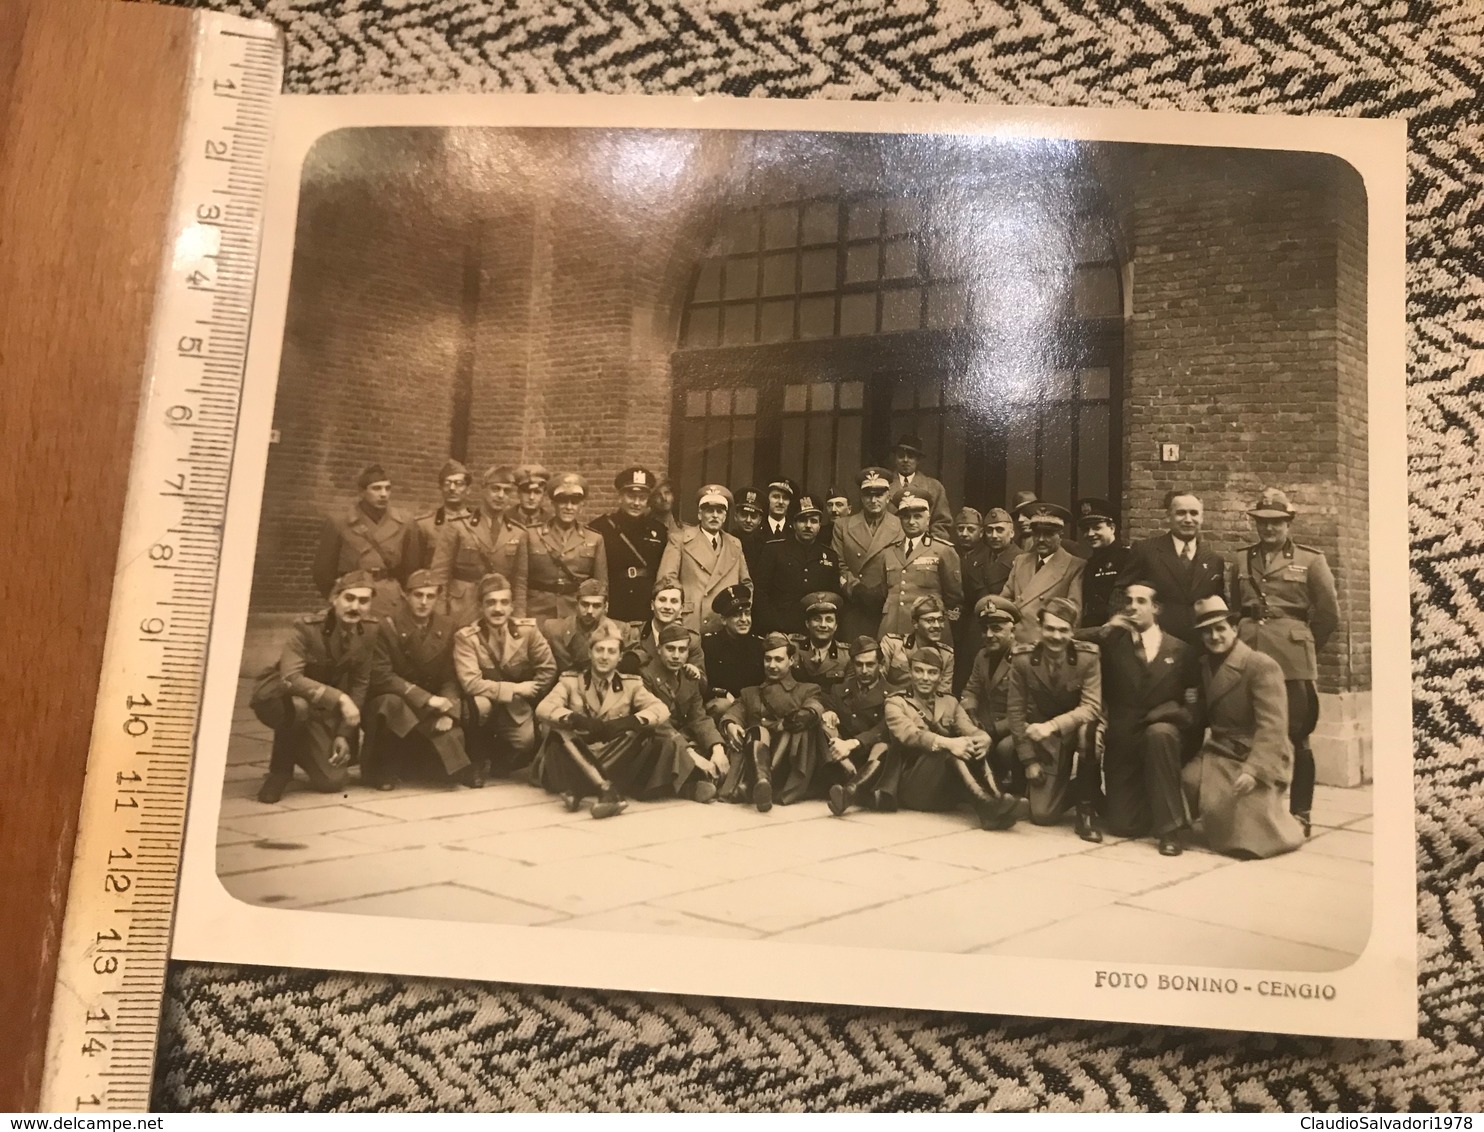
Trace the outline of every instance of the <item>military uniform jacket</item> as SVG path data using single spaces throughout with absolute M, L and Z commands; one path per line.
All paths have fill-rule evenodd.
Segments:
M 952 696 L 938 694 L 929 702 L 920 699 L 912 692 L 898 691 L 886 696 L 884 708 L 884 724 L 892 740 L 899 746 L 916 751 L 931 751 L 936 736 L 955 737 L 979 735 L 982 731 Z
M 526 602 L 533 616 L 553 615 L 575 601 L 580 582 L 591 578 L 607 584 L 608 574 L 604 541 L 598 533 L 580 523 L 565 529 L 553 522 L 531 527 L 526 530 Z
M 930 535 L 919 536 L 910 558 L 906 555 L 905 536 L 885 551 L 884 556 L 888 594 L 878 636 L 892 633 L 905 637 L 913 628 L 912 607 L 919 598 L 930 594 L 938 596 L 947 610 L 960 608 L 963 598 L 961 565 L 957 552 L 950 543 Z
M 1022 762 L 1036 761 L 1037 751 L 1054 759 L 1060 752 L 1061 738 L 1074 734 L 1080 727 L 1099 721 L 1102 712 L 1101 671 L 1098 645 L 1075 640 L 1069 643 L 1065 655 L 1058 659 L 1051 658 L 1040 644 L 1016 646 L 1012 653 L 1007 702 L 1007 718 Z M 1037 745 L 1024 738 L 1027 724 L 1051 721 L 1059 733 Z
M 1002 595 L 1019 606 L 1023 618 L 1016 628 L 1016 637 L 1023 643 L 1033 643 L 1039 639 L 1038 619 L 1041 608 L 1054 597 L 1067 598 L 1080 609 L 1083 602 L 1083 582 L 1086 562 L 1070 553 L 1062 546 L 1038 570 L 1036 553 L 1029 552 L 1018 555 Z
M 917 639 L 913 632 L 905 637 L 895 634 L 888 634 L 880 639 L 880 654 L 883 676 L 895 688 L 906 688 L 911 680 L 909 654 L 920 645 L 937 649 L 943 657 L 942 673 L 937 687 L 940 694 L 951 695 L 955 666 L 955 650 L 951 639 L 936 643 Z
M 504 514 L 504 521 L 507 526 L 521 531 L 550 522 L 553 516 L 553 512 L 547 504 L 543 503 L 538 509 L 534 516 L 529 516 L 517 505 L 508 508 Z
M 975 659 L 960 701 L 965 711 L 984 730 L 999 739 L 1008 733 L 1008 714 L 1009 676 L 1012 652 L 1008 650 L 981 648 Z
M 781 541 L 765 545 L 761 554 L 758 574 L 754 577 L 755 593 L 754 615 L 760 632 L 777 631 L 798 634 L 805 632 L 805 618 L 800 606 L 804 596 L 816 592 L 840 593 L 840 561 L 834 550 L 820 539 L 806 545 L 791 537 Z
M 555 660 L 544 637 L 534 626 L 511 623 L 494 632 L 481 620 L 456 632 L 454 638 L 454 664 L 459 683 L 465 694 L 471 697 L 483 696 L 496 703 L 506 704 L 511 718 L 518 723 L 529 720 L 533 706 L 552 686 L 557 674 Z M 536 681 L 536 693 L 529 701 L 513 697 L 512 684 Z
M 302 698 L 314 708 L 327 711 L 334 707 L 344 693 L 360 708 L 364 707 L 369 690 L 379 625 L 375 619 L 365 619 L 353 626 L 341 626 L 330 610 L 322 610 L 297 619 L 276 665 L 269 667 L 261 676 L 251 699 L 253 705 L 286 695 Z
M 431 561 L 427 568 L 434 574 L 440 584 L 446 587 L 452 582 L 475 584 L 487 571 L 487 546 L 493 534 L 489 528 L 489 518 L 481 509 L 459 515 L 449 516 L 441 509 L 419 518 L 421 535 L 432 539 Z M 433 533 L 429 536 L 430 522 Z
M 623 639 L 623 658 L 620 665 L 626 672 L 637 673 L 652 662 L 659 662 L 661 646 L 651 618 L 639 624 L 626 627 Z M 704 686 L 707 679 L 707 664 L 701 635 L 692 630 L 688 630 L 690 643 L 686 660 L 701 670 L 701 681 Z
M 828 708 L 818 685 L 797 680 L 790 674 L 781 680 L 743 689 L 739 697 L 725 712 L 722 722 L 733 721 L 745 728 L 757 726 L 775 728 L 785 716 L 801 708 L 811 708 L 822 716 Z
M 1323 648 L 1338 626 L 1339 618 L 1335 583 L 1325 555 L 1316 549 L 1289 541 L 1265 566 L 1260 546 L 1245 547 L 1234 556 L 1232 579 L 1233 604 L 1243 618 L 1237 626 L 1240 639 L 1278 662 L 1286 680 L 1317 680 L 1317 651 Z
M 717 626 L 720 619 L 710 612 L 712 600 L 723 590 L 740 583 L 750 581 L 751 576 L 740 544 L 734 535 L 719 532 L 719 548 L 714 551 L 707 535 L 699 527 L 687 526 L 680 533 L 672 535 L 661 559 L 660 572 L 662 576 L 674 574 L 680 578 L 684 594 L 682 618 L 687 627 L 698 633 Z
M 856 676 L 851 675 L 838 687 L 831 698 L 839 720 L 838 732 L 841 737 L 859 740 L 863 748 L 869 749 L 873 744 L 886 740 L 887 734 L 884 723 L 884 707 L 887 697 L 894 689 L 880 676 L 871 686 L 862 685 Z
M 950 541 L 953 531 L 953 516 L 948 503 L 946 490 L 941 482 L 919 471 L 913 475 L 909 485 L 898 473 L 892 473 L 890 489 L 890 509 L 895 512 L 897 503 L 903 493 L 909 486 L 913 493 L 927 499 L 931 507 L 929 533 L 936 539 Z
M 800 642 L 796 669 L 803 680 L 820 685 L 826 694 L 831 694 L 849 673 L 851 661 L 848 647 L 838 639 L 833 639 L 818 653 L 809 641 Z
M 1000 591 L 990 589 L 990 579 L 991 571 L 997 572 L 999 554 L 982 541 L 966 552 L 960 551 L 965 613 L 971 615 L 977 601 L 988 593 Z M 973 625 L 973 616 L 966 616 L 958 625 Z M 1004 577 L 1008 578 L 1008 570 L 1004 570 Z
M 744 688 L 760 685 L 764 679 L 763 657 L 765 650 L 763 639 L 754 635 L 736 636 L 724 628 L 717 631 L 706 633 L 702 638 L 707 680 L 712 696 L 727 693 L 735 697 L 740 695 Z
M 439 714 L 428 710 L 428 700 L 435 695 L 459 702 L 460 689 L 453 665 L 453 641 L 455 626 L 448 616 L 436 613 L 422 626 L 405 609 L 380 624 L 372 666 L 371 696 L 393 695 L 405 700 L 419 717 Z
M 1115 543 L 1092 551 L 1087 561 L 1083 576 L 1083 603 L 1080 627 L 1094 627 L 1103 625 L 1116 610 L 1113 604 L 1119 576 L 1125 567 L 1132 552 L 1128 545 Z
M 609 617 L 602 617 L 592 630 L 586 631 L 579 626 L 577 615 L 569 617 L 550 619 L 540 623 L 540 629 L 550 647 L 559 672 L 578 670 L 585 668 L 589 662 L 591 641 L 598 636 L 612 636 L 623 640 L 625 628 Z
M 643 621 L 648 615 L 652 587 L 669 536 L 665 525 L 647 514 L 633 519 L 621 510 L 598 517 L 590 526 L 602 538 L 605 550 L 609 585 L 609 614 L 616 620 L 624 622 Z
M 380 519 L 374 519 L 357 503 L 342 514 L 327 518 L 312 567 L 312 577 L 321 595 L 327 598 L 338 578 L 353 571 L 366 570 L 377 580 L 389 579 L 402 580 L 416 565 L 412 522 L 401 511 L 388 507 Z
M 473 520 L 460 533 L 468 538 L 461 540 L 453 572 L 454 576 L 476 582 L 486 573 L 499 573 L 513 580 L 522 535 L 520 529 L 510 527 L 503 513 L 492 515 L 481 507 L 473 513 Z
M 669 713 L 669 724 L 708 756 L 712 748 L 723 743 L 720 732 L 705 707 L 702 697 L 702 684 L 679 672 L 673 673 L 657 658 L 647 664 L 640 675 L 647 689 L 666 706 Z
M 669 719 L 669 708 L 649 691 L 640 676 L 616 673 L 600 678 L 589 671 L 564 674 L 540 701 L 536 711 L 536 718 L 548 726 L 563 724 L 572 713 L 579 713 L 604 721 L 618 720 L 632 715 L 648 726 L 663 723 Z
M 1193 605 L 1197 600 L 1211 596 L 1226 598 L 1226 564 L 1221 555 L 1207 551 L 1204 539 L 1198 540 L 1194 560 L 1187 564 L 1177 553 L 1172 536 L 1169 532 L 1133 543 L 1129 557 L 1115 583 L 1121 587 L 1142 579 L 1155 586 L 1161 605 L 1159 624 L 1163 629 L 1198 647 L 1200 638 L 1194 627 Z
M 450 514 L 444 506 L 417 515 L 412 522 L 410 541 L 413 552 L 406 572 L 410 574 L 413 570 L 424 568 L 435 571 L 440 584 L 445 584 L 452 575 L 450 568 L 458 550 L 447 548 L 443 544 L 448 541 L 458 542 L 459 533 L 455 528 L 468 524 L 476 515 L 471 510 Z
M 834 525 L 831 544 L 840 562 L 847 592 L 842 592 L 843 597 L 874 612 L 879 612 L 890 588 L 887 576 L 887 550 L 902 541 L 903 532 L 899 521 L 893 513 L 885 513 L 873 529 L 862 512 L 849 515 Z

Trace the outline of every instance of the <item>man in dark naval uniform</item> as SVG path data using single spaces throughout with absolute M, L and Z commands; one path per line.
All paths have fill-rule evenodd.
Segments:
M 641 622 L 648 616 L 651 587 L 657 575 L 660 559 L 668 539 L 668 528 L 649 513 L 649 497 L 656 483 L 655 474 L 638 465 L 623 469 L 613 480 L 619 496 L 619 508 L 598 518 L 589 527 L 603 538 L 607 561 L 609 596 L 608 615 L 617 621 L 631 624 Z
M 710 690 L 708 706 L 719 715 L 745 688 L 760 685 L 763 680 L 763 640 L 752 633 L 752 588 L 744 583 L 732 586 L 717 594 L 712 603 L 712 611 L 723 619 L 723 628 L 704 635 L 702 639 L 707 680 Z
M 831 546 L 819 539 L 823 511 L 812 495 L 803 494 L 796 501 L 791 538 L 767 544 L 761 556 L 761 568 L 753 580 L 756 586 L 755 612 L 760 632 L 778 631 L 797 637 L 805 633 L 802 600 L 809 594 L 819 592 L 838 593 L 840 588 L 840 560 Z
M 1084 544 L 1091 548 L 1083 576 L 1083 602 L 1080 628 L 1091 628 L 1103 625 L 1121 607 L 1116 597 L 1116 580 L 1127 564 L 1132 549 L 1118 537 L 1117 521 L 1109 501 L 1095 497 L 1086 497 L 1077 502 L 1077 520 Z
M 761 549 L 765 542 L 760 529 L 763 525 L 765 502 L 757 488 L 744 487 L 735 492 L 734 519 L 734 533 L 741 544 L 750 574 L 755 575 L 761 563 Z

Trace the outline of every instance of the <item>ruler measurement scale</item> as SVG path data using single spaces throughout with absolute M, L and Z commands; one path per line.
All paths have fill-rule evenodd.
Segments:
M 247 346 L 273 106 L 281 80 L 281 42 L 270 24 L 198 12 L 173 200 L 136 433 L 108 629 L 60 950 L 41 1103 L 44 1111 L 144 1111 L 148 1107 L 194 747 Z

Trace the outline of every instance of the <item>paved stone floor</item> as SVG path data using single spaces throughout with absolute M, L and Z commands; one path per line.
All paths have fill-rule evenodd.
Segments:
M 1364 947 L 1371 917 L 1371 788 L 1317 789 L 1314 837 L 1297 852 L 1269 861 L 1239 862 L 1198 849 L 1163 859 L 1149 840 L 1086 844 L 1066 826 L 1044 830 L 1022 822 L 1009 832 L 979 832 L 968 814 L 864 813 L 834 819 L 821 801 L 757 812 L 750 807 L 675 801 L 641 804 L 606 822 L 567 813 L 552 797 L 527 784 L 497 783 L 480 790 L 413 784 L 382 794 L 353 784 L 341 795 L 315 795 L 299 777 L 279 805 L 264 806 L 254 796 L 266 768 L 270 736 L 246 708 L 244 683 L 236 707 L 218 841 L 218 871 L 230 893 L 253 904 L 368 914 L 732 938 L 758 938 L 916 950 L 1323 971 L 1345 967 Z

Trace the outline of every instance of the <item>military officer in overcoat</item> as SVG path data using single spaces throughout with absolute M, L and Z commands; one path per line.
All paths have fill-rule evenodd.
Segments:
M 419 570 L 408 578 L 404 608 L 381 622 L 373 658 L 369 707 L 365 714 L 361 764 L 362 781 L 384 791 L 395 789 L 403 766 L 434 761 L 446 779 L 476 785 L 460 724 L 462 695 L 453 666 L 452 649 L 456 626 L 450 617 L 436 608 L 440 590 L 431 571 Z
M 927 594 L 914 601 L 912 608 L 912 632 L 906 635 L 889 632 L 880 638 L 881 662 L 885 678 L 894 688 L 906 688 L 910 682 L 910 656 L 918 647 L 929 646 L 939 651 L 941 661 L 942 684 L 939 690 L 943 695 L 951 694 L 956 662 L 954 646 L 948 631 L 948 621 L 942 601 L 935 594 Z
M 1035 644 L 1019 644 L 1012 653 L 1007 708 L 1009 723 L 1025 778 L 1031 819 L 1037 825 L 1056 824 L 1069 807 L 1076 809 L 1076 832 L 1084 841 L 1101 842 L 1095 816 L 1099 779 L 1095 762 L 1095 728 L 1102 717 L 1101 675 L 1097 645 L 1072 639 L 1080 611 L 1071 600 L 1057 597 L 1040 605 L 1040 640 Z
M 479 616 L 477 582 L 492 569 L 502 533 L 506 528 L 503 510 L 491 505 L 508 497 L 501 484 L 485 488 L 484 499 L 479 507 L 470 510 L 454 493 L 459 465 L 451 460 L 445 467 L 444 507 L 419 519 L 422 536 L 430 540 L 433 549 L 429 568 L 441 590 L 440 609 L 459 627 L 473 623 Z M 491 469 L 499 477 L 504 469 Z M 469 479 L 466 471 L 461 478 Z
M 642 466 L 635 465 L 622 469 L 613 480 L 619 499 L 619 508 L 594 520 L 590 527 L 603 538 L 608 572 L 609 596 L 609 615 L 619 622 L 638 623 L 647 616 L 650 593 L 669 534 L 668 529 L 648 512 L 648 499 L 656 481 L 654 474 Z
M 980 629 L 982 644 L 974 657 L 960 702 L 966 713 L 990 736 L 989 765 L 1003 791 L 1019 795 L 1024 793 L 1024 777 L 1009 724 L 1008 701 L 1011 658 L 1015 643 L 1014 631 L 1022 616 L 1017 606 L 999 595 L 985 594 L 976 604 L 973 621 Z
M 763 639 L 752 632 L 752 590 L 749 584 L 743 583 L 725 589 L 713 598 L 711 608 L 721 627 L 703 635 L 702 640 L 708 688 L 708 709 L 718 716 L 748 687 L 755 687 L 763 682 Z
M 1109 501 L 1094 496 L 1078 500 L 1078 523 L 1084 542 L 1090 549 L 1083 575 L 1083 596 L 1080 628 L 1092 628 L 1104 624 L 1122 605 L 1116 594 L 1117 580 L 1131 556 L 1131 548 L 1118 538 L 1118 524 Z
M 989 573 L 996 565 L 998 553 L 985 541 L 983 515 L 976 509 L 965 505 L 954 517 L 953 535 L 955 548 L 960 556 L 964 595 L 961 617 L 953 624 L 953 648 L 962 659 L 953 676 L 950 693 L 958 698 L 970 673 L 972 656 L 979 650 L 980 628 L 971 614 L 982 597 L 989 592 Z
M 780 631 L 797 637 L 804 633 L 803 597 L 818 592 L 837 593 L 840 587 L 840 562 L 834 550 L 819 539 L 823 511 L 812 495 L 804 493 L 796 500 L 792 522 L 792 537 L 764 545 L 758 573 L 753 578 L 756 594 L 754 612 L 761 632 Z
M 370 573 L 375 589 L 371 615 L 379 618 L 391 615 L 402 603 L 401 581 L 415 566 L 416 545 L 410 518 L 390 504 L 392 481 L 380 464 L 367 466 L 358 477 L 359 499 L 345 512 L 327 517 L 312 566 L 312 577 L 321 595 L 327 599 L 339 577 L 356 570 Z
M 525 546 L 525 528 L 510 522 L 511 511 L 518 510 L 518 493 L 515 481 L 515 470 L 507 465 L 498 465 L 487 470 L 483 478 L 484 499 L 480 509 L 480 520 L 471 530 L 484 562 L 484 574 L 500 574 L 509 579 L 525 576 L 525 568 L 522 553 Z M 477 581 L 472 589 L 473 616 L 469 623 L 479 617 Z
M 841 602 L 839 596 L 832 592 L 819 591 L 806 595 L 800 603 L 805 629 L 804 637 L 799 643 L 799 657 L 796 671 L 801 680 L 819 685 L 827 697 L 832 696 L 836 688 L 847 676 L 850 666 L 849 648 L 837 635 Z
M 900 540 L 883 553 L 888 591 L 877 636 L 895 634 L 905 637 L 913 625 L 912 611 L 918 599 L 928 595 L 936 596 L 943 604 L 946 618 L 951 622 L 957 619 L 963 598 L 961 564 L 953 545 L 926 531 L 932 506 L 927 499 L 908 491 L 897 499 L 897 515 L 903 532 Z
M 882 669 L 878 642 L 869 636 L 858 636 L 851 647 L 851 672 L 830 698 L 834 719 L 826 715 L 826 730 L 830 737 L 831 759 L 846 777 L 844 781 L 829 788 L 829 811 L 841 817 L 865 790 L 872 788 L 863 803 L 884 813 L 897 809 L 896 795 L 899 788 L 899 764 L 885 761 L 889 736 L 884 723 L 884 700 L 895 690 L 887 683 Z
M 336 580 L 326 609 L 297 619 L 277 663 L 262 673 L 249 702 L 256 717 L 274 732 L 268 773 L 257 797 L 264 804 L 278 803 L 292 778 L 296 764 L 304 770 L 313 789 L 328 794 L 345 788 L 370 684 L 378 622 L 368 614 L 374 597 L 375 579 L 366 571 L 350 571 Z
M 823 791 L 818 770 L 827 761 L 829 748 L 822 720 L 828 709 L 819 685 L 798 681 L 792 672 L 797 656 L 796 644 L 784 634 L 773 633 L 764 638 L 764 681 L 760 686 L 745 688 L 723 715 L 721 728 L 734 753 L 731 770 L 722 787 L 722 798 L 733 801 L 750 800 L 760 813 L 770 810 L 775 798 L 781 805 L 791 804 Z
M 1024 511 L 1031 534 L 1031 549 L 1017 557 L 1002 595 L 1021 610 L 1022 620 L 1017 627 L 1017 639 L 1024 643 L 1032 643 L 1037 639 L 1039 611 L 1050 601 L 1058 598 L 1068 601 L 1080 610 L 1083 598 L 1083 583 L 1086 561 L 1067 552 L 1061 540 L 1071 517 L 1066 509 L 1057 505 L 1036 501 Z
M 465 698 L 466 737 L 478 776 L 491 769 L 502 775 L 526 768 L 536 751 L 535 706 L 552 687 L 558 671 L 548 642 L 534 625 L 515 619 L 512 582 L 500 575 L 488 575 L 478 584 L 481 620 L 454 633 L 454 667 Z
M 719 619 L 706 613 L 715 597 L 725 589 L 750 579 L 750 572 L 739 541 L 723 529 L 732 503 L 731 492 L 724 485 L 708 484 L 699 488 L 697 500 L 698 523 L 672 535 L 661 560 L 660 574 L 678 576 L 687 599 L 681 620 L 694 632 L 703 633 L 718 626 Z
M 529 527 L 526 532 L 526 567 L 525 606 L 516 605 L 518 614 L 538 620 L 575 616 L 577 590 L 583 581 L 592 578 L 608 586 L 608 570 L 604 538 L 581 522 L 580 512 L 587 493 L 586 480 L 576 473 L 567 473 L 550 480 L 548 489 L 555 514 L 548 522 Z
M 1238 551 L 1233 557 L 1232 596 L 1240 618 L 1237 629 L 1240 640 L 1277 661 L 1283 672 L 1288 703 L 1288 733 L 1295 752 L 1289 806 L 1309 836 L 1316 766 L 1309 741 L 1318 721 L 1317 657 L 1340 624 L 1335 581 L 1325 555 L 1318 549 L 1293 542 L 1289 532 L 1296 513 L 1284 491 L 1267 489 L 1248 513 L 1256 525 L 1259 541 Z
M 984 543 L 993 554 L 985 567 L 982 581 L 987 594 L 1002 594 L 1014 565 L 1014 561 L 1022 551 L 1016 540 L 1016 529 L 1014 520 L 1010 513 L 1003 508 L 996 507 L 987 511 L 984 516 Z
M 703 685 L 686 672 L 692 643 L 687 629 L 675 622 L 662 627 L 659 635 L 660 651 L 639 673 L 649 691 L 664 703 L 670 713 L 668 722 L 658 728 L 658 741 L 676 745 L 664 760 L 678 769 L 674 786 L 676 793 L 702 803 L 712 802 L 717 796 L 717 787 L 730 770 L 730 759 L 716 724 L 704 704 Z
M 841 617 L 841 632 L 845 637 L 877 636 L 889 588 L 886 569 L 888 549 L 901 541 L 902 528 L 897 516 L 887 510 L 891 474 L 881 467 L 867 467 L 858 475 L 861 509 L 835 523 L 832 533 L 832 546 L 841 564 L 841 592 L 844 602 Z
M 608 616 L 608 599 L 606 587 L 597 579 L 589 578 L 579 584 L 576 597 L 576 613 L 570 617 L 546 620 L 538 626 L 550 647 L 559 672 L 580 670 L 586 667 L 591 641 L 599 635 L 624 634 L 625 627 Z
M 1226 563 L 1222 556 L 1208 548 L 1202 536 L 1204 510 L 1202 500 L 1190 491 L 1172 490 L 1166 494 L 1165 503 L 1169 518 L 1169 532 L 1135 542 L 1117 581 L 1119 585 L 1141 579 L 1150 582 L 1161 596 L 1160 627 L 1194 646 L 1200 643 L 1192 618 L 1193 603 L 1206 597 L 1219 596 L 1226 600 Z
M 950 811 L 965 802 L 976 812 L 981 830 L 1006 830 L 1016 823 L 1017 798 L 1001 794 L 986 764 L 991 738 L 977 726 L 955 698 L 938 692 L 942 678 L 940 651 L 924 645 L 914 650 L 910 657 L 911 673 L 908 687 L 888 695 L 883 712 L 892 754 L 900 764 L 900 801 L 903 808 L 931 812 Z

